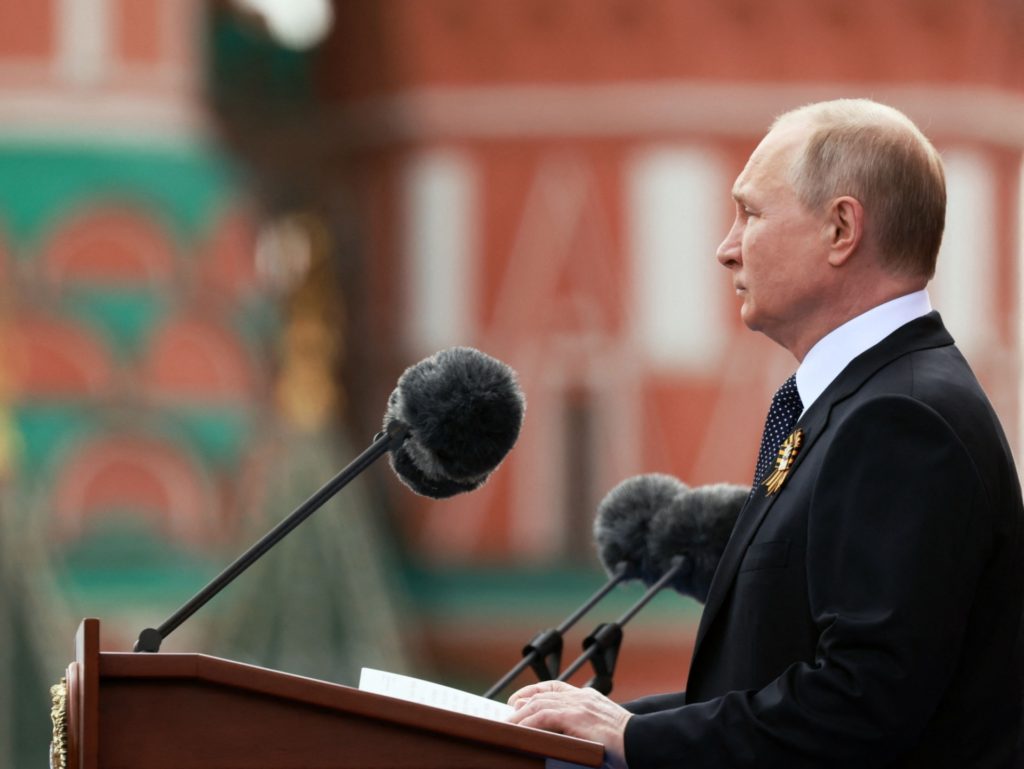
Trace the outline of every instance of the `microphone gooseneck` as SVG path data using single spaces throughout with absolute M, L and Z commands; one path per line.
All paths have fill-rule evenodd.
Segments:
M 396 474 L 414 493 L 434 498 L 443 498 L 479 488 L 501 462 L 518 438 L 526 405 L 514 371 L 503 363 L 473 348 L 458 347 L 439 352 L 406 370 L 389 398 L 383 427 L 399 422 L 408 426 L 408 440 L 390 450 L 390 463 Z
M 363 453 L 257 542 L 158 627 L 142 630 L 134 647 L 135 652 L 158 652 L 162 642 L 168 635 L 381 456 L 390 452 L 393 466 L 400 478 L 416 492 L 442 497 L 478 488 L 509 451 L 517 439 L 526 403 L 517 383 L 515 373 L 506 365 L 472 348 L 453 348 L 438 353 L 406 370 L 389 400 L 382 430 Z
M 539 680 L 550 680 L 556 676 L 560 665 L 564 634 L 570 629 L 606 595 L 626 578 L 628 564 L 623 560 L 613 571 L 609 579 L 582 605 L 555 628 L 542 631 L 522 649 L 522 659 L 481 696 L 492 699 L 523 671 L 529 666 L 533 669 Z
M 388 430 L 377 435 L 371 445 L 345 468 L 233 562 L 157 628 L 145 628 L 140 634 L 133 648 L 135 652 L 159 652 L 162 641 L 174 630 L 255 562 L 383 454 L 406 439 L 407 427 L 396 423 Z
M 659 479 L 652 488 L 642 477 L 622 483 L 628 496 L 608 498 L 631 499 L 621 507 L 625 510 L 651 509 L 651 514 L 645 518 L 643 550 L 636 576 L 650 589 L 616 621 L 599 625 L 583 642 L 584 652 L 558 678 L 564 682 L 589 660 L 595 673 L 587 685 L 607 695 L 611 691 L 613 674 L 623 636 L 623 626 L 664 587 L 669 586 L 704 603 L 719 561 L 741 511 L 749 495 L 749 487 L 723 484 L 689 488 L 674 479 Z M 602 560 L 606 551 L 614 556 L 618 554 L 614 547 L 636 546 L 636 540 L 620 537 L 601 544 Z
M 566 681 L 589 660 L 596 674 L 585 685 L 607 695 L 612 691 L 614 670 L 623 636 L 623 628 L 650 600 L 678 575 L 689 570 L 691 565 L 685 556 L 677 555 L 671 561 L 668 567 L 637 601 L 631 606 L 614 622 L 600 624 L 583 642 L 584 652 L 560 674 L 557 680 Z
M 651 474 L 632 477 L 622 482 L 608 493 L 598 506 L 594 524 L 594 536 L 600 559 L 609 575 L 608 581 L 587 601 L 556 628 L 542 631 L 522 649 L 522 659 L 485 693 L 483 697 L 492 698 L 529 666 L 540 680 L 550 680 L 557 675 L 560 664 L 564 634 L 614 588 L 623 581 L 646 578 L 651 572 L 648 554 L 649 525 L 656 513 L 673 503 L 687 487 L 679 480 L 667 475 Z

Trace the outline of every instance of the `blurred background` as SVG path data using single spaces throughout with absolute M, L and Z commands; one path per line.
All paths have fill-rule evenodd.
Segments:
M 31 767 L 47 760 L 49 688 L 73 657 L 75 628 L 85 615 L 101 618 L 103 648 L 127 652 L 141 628 L 156 625 L 370 443 L 402 369 L 445 346 L 473 345 L 515 367 L 529 403 L 520 442 L 483 489 L 444 502 L 415 498 L 381 461 L 164 642 L 166 651 L 196 651 L 352 685 L 362 665 L 412 673 L 480 693 L 502 675 L 536 631 L 556 624 L 603 582 L 590 531 L 597 502 L 618 482 L 637 473 L 668 472 L 694 484 L 749 481 L 770 393 L 795 367 L 788 355 L 741 326 L 730 280 L 713 256 L 732 219 L 731 183 L 775 114 L 809 101 L 840 96 L 870 96 L 906 111 L 931 137 L 945 157 L 950 193 L 947 230 L 932 297 L 990 394 L 1018 453 L 1022 437 L 1020 283 L 1024 130 L 1024 0 L 321 0 L 3 0 L 0 15 L 0 766 Z M 614 697 L 682 688 L 700 606 L 675 594 L 663 594 L 626 629 Z M 641 591 L 622 588 L 567 637 L 567 661 L 597 622 L 616 618 Z

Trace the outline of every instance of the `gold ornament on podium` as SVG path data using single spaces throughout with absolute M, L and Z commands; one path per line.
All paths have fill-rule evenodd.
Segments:
M 59 683 L 50 687 L 51 701 L 51 718 L 53 726 L 53 733 L 50 754 L 50 769 L 66 769 L 67 763 L 67 687 L 66 678 L 62 678 Z

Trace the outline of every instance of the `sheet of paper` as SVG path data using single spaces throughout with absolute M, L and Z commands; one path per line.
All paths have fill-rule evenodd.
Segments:
M 453 688 L 411 677 L 362 667 L 358 688 L 361 690 L 456 712 L 499 721 L 503 721 L 513 712 L 511 707 L 506 704 Z

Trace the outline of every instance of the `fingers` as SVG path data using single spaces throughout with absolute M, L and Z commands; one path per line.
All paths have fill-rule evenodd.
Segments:
M 578 709 L 575 704 L 576 697 L 574 691 L 560 690 L 552 688 L 545 688 L 517 698 L 513 704 L 514 710 L 508 720 L 512 723 L 560 733 L 571 734 L 576 724 Z
M 581 729 L 586 730 L 600 724 L 615 721 L 624 710 L 603 695 L 591 688 L 579 688 L 559 682 L 545 682 L 523 688 L 509 699 L 514 711 L 510 718 L 510 722 L 566 733 L 575 733 Z
M 527 686 L 513 694 L 509 701 L 514 709 L 508 720 L 512 723 L 587 739 L 604 744 L 606 751 L 606 762 L 615 769 L 625 769 L 623 741 L 626 724 L 632 714 L 592 688 L 581 689 L 564 683 L 551 681 Z
M 529 685 L 518 690 L 511 695 L 507 703 L 515 708 L 520 707 L 525 701 L 538 694 L 550 692 L 564 692 L 576 690 L 576 687 L 560 681 L 545 681 Z

